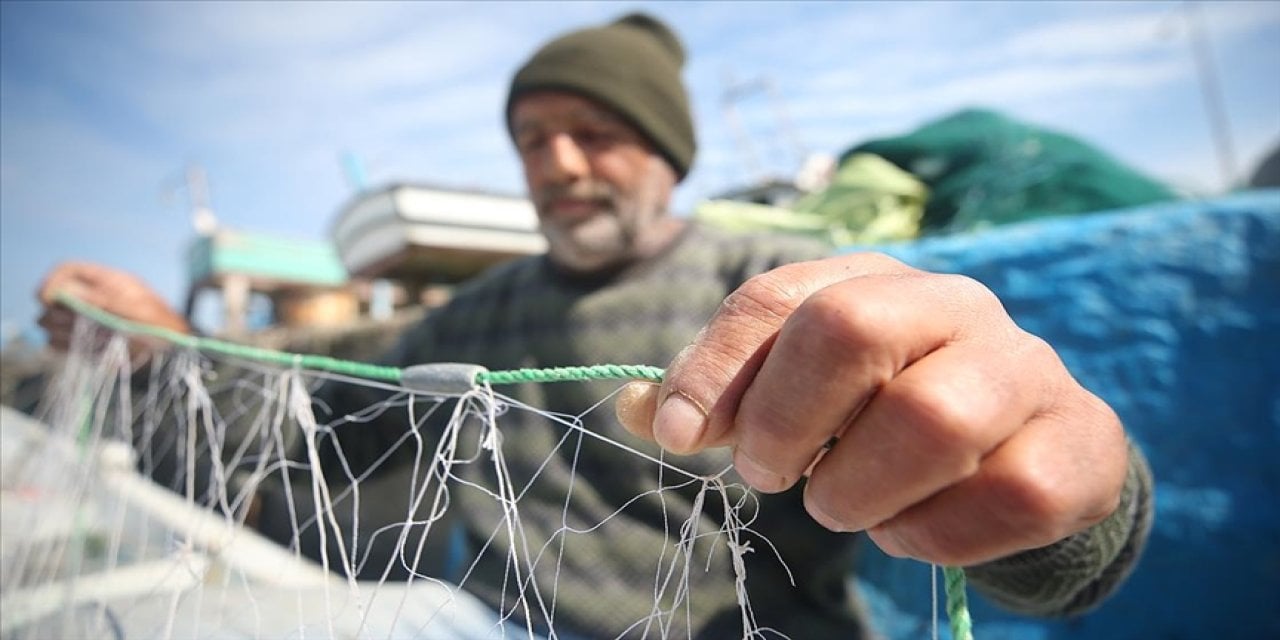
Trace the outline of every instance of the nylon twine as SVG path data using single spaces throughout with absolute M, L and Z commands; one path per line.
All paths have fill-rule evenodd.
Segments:
M 107 328 L 122 332 L 158 338 L 174 344 L 202 351 L 222 354 L 260 362 L 327 372 L 399 384 L 404 370 L 400 368 L 340 359 L 314 354 L 298 354 L 238 344 L 201 336 L 194 336 L 125 319 L 64 293 L 58 293 L 56 300 Z M 660 382 L 665 372 L 663 368 L 644 365 L 601 364 L 590 366 L 528 368 L 478 372 L 473 381 L 476 385 L 495 385 L 603 380 L 644 380 Z M 973 640 L 972 622 L 967 603 L 965 572 L 960 567 L 944 567 L 944 585 L 947 613 L 952 640 Z

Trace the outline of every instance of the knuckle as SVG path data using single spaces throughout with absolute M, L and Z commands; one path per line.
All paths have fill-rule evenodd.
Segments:
M 1014 339 L 1014 344 L 1010 352 L 1018 361 L 1034 363 L 1036 370 L 1043 371 L 1064 370 L 1060 359 L 1055 349 L 1044 339 L 1034 334 L 1019 329 Z
M 813 294 L 800 310 L 800 318 L 806 330 L 811 330 L 821 338 L 835 342 L 851 342 L 862 348 L 873 342 L 885 322 L 877 305 L 851 305 L 844 294 L 829 288 Z
M 734 427 L 736 432 L 748 437 L 771 458 L 780 459 L 785 457 L 779 454 L 785 451 L 794 450 L 800 442 L 801 434 L 798 435 L 794 416 L 789 414 L 788 410 L 776 403 L 763 403 L 755 407 L 751 416 L 740 412 L 734 417 Z M 815 453 L 818 447 L 814 446 Z
M 958 274 L 931 274 L 924 276 L 931 280 L 930 285 L 949 310 L 958 317 L 967 318 L 972 326 L 981 332 L 1008 330 L 1017 328 L 998 296 L 983 283 L 969 276 Z
M 856 266 L 856 270 L 861 273 L 877 273 L 882 274 L 919 272 L 918 270 L 893 257 L 881 252 L 869 251 L 865 252 L 855 252 L 839 258 L 849 262 L 851 267 Z
M 1004 308 L 995 293 L 984 284 L 972 277 L 961 274 L 936 274 L 937 282 L 948 290 L 953 298 L 963 301 L 966 306 L 971 306 L 977 304 L 988 308 L 993 307 Z
M 966 564 L 972 551 L 972 541 L 966 539 L 963 531 L 953 528 L 924 526 L 917 523 L 894 525 L 894 532 L 897 540 L 912 557 L 921 558 L 928 558 L 930 562 L 944 565 L 957 566 Z
M 1078 527 L 1082 528 L 1094 525 L 1105 519 L 1119 508 L 1122 496 L 1123 482 L 1115 491 L 1108 493 L 1101 493 L 1092 497 L 1084 506 L 1081 512 L 1081 516 L 1078 520 Z
M 669 365 L 663 384 L 664 390 L 660 397 L 665 398 L 673 393 L 682 393 L 699 402 L 709 403 L 715 399 L 703 387 L 716 387 L 735 373 L 735 364 L 750 357 L 752 348 L 744 336 L 733 335 L 713 341 L 701 335 L 694 342 L 681 350 Z
M 823 349 L 831 348 L 862 352 L 873 350 L 879 351 L 882 340 L 878 339 L 886 322 L 875 304 L 850 304 L 846 296 L 831 287 L 819 291 L 811 296 L 797 309 L 791 322 L 795 334 L 806 338 L 818 348 Z
M 754 316 L 763 315 L 778 321 L 786 319 L 805 297 L 805 291 L 795 279 L 786 277 L 785 267 L 751 277 L 737 289 L 728 296 L 722 304 L 722 310 L 728 314 Z
M 953 386 L 949 384 L 926 384 L 921 381 L 906 377 L 897 379 L 881 390 L 885 402 L 896 409 L 904 424 L 903 436 L 912 438 L 913 445 L 922 455 L 935 460 L 968 460 L 976 469 L 977 457 L 965 454 L 980 452 L 983 448 L 984 429 L 993 418 L 993 400 L 990 394 L 972 389 Z
M 803 494 L 803 502 L 805 509 L 815 521 L 831 531 L 840 532 L 858 531 L 866 528 L 865 515 L 855 504 L 845 499 L 839 488 L 828 482 L 821 482 L 818 476 L 814 476 L 805 486 Z
M 1059 478 L 1028 465 L 992 483 L 992 506 L 1002 519 L 1026 538 L 1046 545 L 1067 535 L 1076 518 L 1064 517 L 1073 512 L 1074 502 L 1073 492 Z

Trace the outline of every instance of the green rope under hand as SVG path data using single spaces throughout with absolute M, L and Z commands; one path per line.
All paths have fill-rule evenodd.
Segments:
M 967 603 L 966 586 L 966 577 L 963 569 L 958 567 L 944 567 L 944 585 L 947 614 L 953 640 L 973 640 L 972 623 Z
M 117 331 L 158 338 L 180 346 L 267 363 L 322 371 L 399 384 L 402 378 L 403 369 L 311 354 L 298 354 L 248 346 L 210 338 L 190 335 L 125 319 L 61 292 L 56 297 L 59 302 L 102 325 Z M 665 370 L 654 366 L 603 364 L 604 365 L 490 371 L 483 370 L 475 374 L 473 383 L 494 385 L 616 379 L 661 381 Z M 961 567 L 944 567 L 946 608 L 953 640 L 973 640 L 972 625 L 967 603 L 965 574 Z

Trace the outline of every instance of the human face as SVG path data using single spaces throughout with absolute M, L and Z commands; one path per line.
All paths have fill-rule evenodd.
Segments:
M 611 111 L 590 100 L 571 93 L 548 91 L 528 94 L 517 99 L 512 111 L 512 128 L 530 196 L 539 217 L 541 231 L 547 239 L 549 258 L 560 267 L 577 272 L 590 272 L 631 262 L 656 252 L 670 236 L 671 221 L 666 214 L 675 181 L 674 171 L 639 132 Z

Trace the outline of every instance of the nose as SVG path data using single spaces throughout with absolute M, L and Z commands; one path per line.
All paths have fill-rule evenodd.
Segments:
M 589 163 L 585 152 L 573 137 L 567 133 L 562 132 L 552 136 L 548 142 L 548 148 L 543 160 L 544 170 L 548 178 L 557 183 L 571 183 L 586 176 L 589 172 Z

